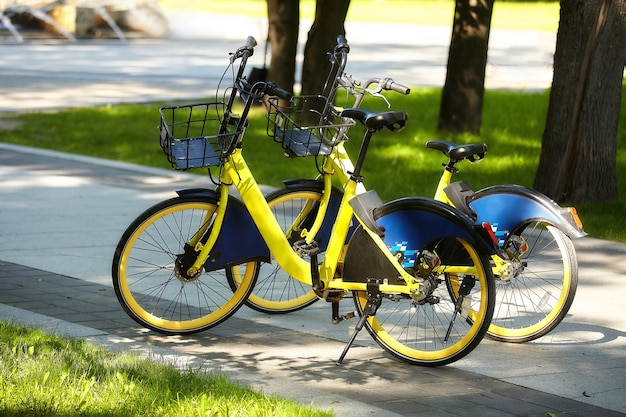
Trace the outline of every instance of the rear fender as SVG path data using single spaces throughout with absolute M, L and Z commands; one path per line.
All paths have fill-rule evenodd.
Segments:
M 217 270 L 252 261 L 270 262 L 270 252 L 258 229 L 242 201 L 229 194 L 228 206 L 221 231 L 205 265 L 207 271 Z M 214 190 L 197 188 L 177 191 L 180 196 L 202 196 L 218 202 L 218 193 Z
M 478 222 L 490 222 L 494 228 L 496 235 L 499 239 L 505 239 L 511 231 L 515 231 L 532 221 L 544 221 L 558 228 L 571 238 L 578 238 L 586 235 L 583 229 L 578 226 L 572 214 L 568 208 L 563 208 L 546 196 L 536 191 L 517 185 L 500 185 L 479 190 L 471 197 L 469 205 L 478 216 Z
M 488 255 L 496 253 L 497 249 L 486 231 L 481 227 L 471 222 L 467 215 L 448 205 L 431 199 L 412 197 L 389 202 L 374 211 L 375 222 L 384 228 L 384 241 L 387 246 L 401 261 L 403 268 L 408 269 L 415 267 L 420 252 L 424 250 L 446 251 L 441 245 L 455 238 L 462 238 L 474 246 L 478 253 Z M 345 258 L 343 280 L 353 282 L 364 282 L 369 278 L 387 278 L 391 284 L 396 282 L 398 274 L 395 268 L 381 252 L 365 230 L 360 225 L 351 237 Z

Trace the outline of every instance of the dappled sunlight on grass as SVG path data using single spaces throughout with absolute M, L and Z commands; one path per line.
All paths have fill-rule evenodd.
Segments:
M 532 185 L 541 149 L 541 139 L 548 98 L 547 93 L 527 94 L 516 94 L 508 92 L 486 92 L 482 132 L 478 135 L 466 133 L 458 134 L 441 133 L 436 131 L 440 97 L 438 89 L 416 89 L 410 96 L 388 95 L 394 109 L 405 109 L 410 117 L 403 132 L 396 134 L 383 131 L 375 136 L 364 169 L 368 188 L 375 188 L 385 200 L 410 194 L 432 196 L 442 171 L 441 164 L 446 162 L 445 156 L 437 151 L 425 148 L 425 143 L 433 138 L 461 143 L 485 142 L 489 149 L 486 158 L 478 164 L 462 163 L 457 167 L 462 171 L 454 178 L 467 180 L 476 189 L 495 184 L 512 183 L 528 186 Z M 356 126 L 351 133 L 352 141 L 347 147 L 352 156 L 356 154 L 363 129 Z M 385 106 L 375 102 L 374 108 L 384 110 Z M 396 181 L 395 178 L 412 179 Z

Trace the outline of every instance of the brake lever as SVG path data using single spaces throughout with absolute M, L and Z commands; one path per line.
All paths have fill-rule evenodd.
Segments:
M 366 90 L 374 97 L 378 97 L 383 99 L 387 105 L 388 108 L 391 108 L 391 104 L 390 103 L 382 93 L 381 95 L 382 87 L 379 85 L 377 85 L 377 88 L 373 90 Z

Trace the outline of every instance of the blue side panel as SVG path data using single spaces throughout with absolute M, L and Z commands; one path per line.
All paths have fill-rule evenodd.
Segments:
M 556 216 L 554 212 L 548 209 L 537 201 L 522 195 L 512 194 L 493 194 L 480 197 L 470 203 L 470 207 L 478 214 L 478 223 L 487 222 L 491 223 L 495 230 L 496 236 L 500 240 L 506 239 L 506 236 L 519 225 L 530 220 L 547 220 L 554 224 L 559 224 L 563 221 Z
M 321 227 L 315 238 L 321 252 L 325 251 L 328 245 L 334 224 L 340 205 L 343 195 L 343 191 L 333 186 L 326 214 Z M 286 187 L 296 190 L 301 186 L 307 189 L 310 187 L 317 188 L 319 192 L 323 192 L 323 184 L 317 180 L 305 179 L 296 179 L 284 181 Z M 358 225 L 358 222 L 353 217 L 346 239 L 346 243 Z M 308 229 L 312 226 L 314 219 L 310 218 L 301 227 Z
M 216 270 L 254 260 L 270 262 L 270 253 L 268 248 L 252 219 L 249 213 L 239 201 L 231 197 L 229 203 L 222 230 L 210 255 L 205 265 L 206 270 Z
M 385 236 L 384 240 L 387 245 L 394 253 L 400 251 L 404 254 L 404 266 L 409 268 L 413 266 L 420 251 L 429 244 L 444 237 L 460 237 L 471 243 L 475 242 L 474 237 L 468 232 L 467 228 L 439 214 L 429 211 L 407 210 L 392 213 L 379 218 L 376 222 L 385 228 Z
M 333 193 L 331 196 L 325 218 L 319 231 L 315 238 L 319 246 L 320 251 L 324 252 L 328 245 L 336 217 L 338 212 L 342 197 L 342 194 L 338 193 Z M 347 242 L 359 223 L 353 217 L 346 239 Z
M 243 203 L 233 196 L 229 196 L 228 206 L 221 232 L 205 265 L 206 270 L 217 270 L 254 260 L 270 262 L 270 252 L 259 231 Z M 200 188 L 186 189 L 176 191 L 180 196 L 201 196 L 213 201 L 218 202 L 218 195 L 215 190 Z

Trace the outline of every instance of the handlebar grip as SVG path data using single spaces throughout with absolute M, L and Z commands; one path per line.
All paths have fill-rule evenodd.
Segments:
M 275 84 L 270 82 L 271 83 L 267 83 L 265 92 L 269 95 L 275 96 L 279 98 L 287 101 L 291 101 L 292 97 L 291 93 L 279 87 Z
M 244 48 L 254 48 L 256 45 L 257 47 L 257 42 L 255 38 L 252 36 L 248 36 L 244 45 Z
M 410 93 L 410 88 L 396 82 L 389 78 L 386 78 L 381 81 L 380 85 L 383 89 L 387 90 L 391 90 L 402 94 L 407 95 Z
M 258 44 L 253 36 L 248 36 L 244 45 L 237 49 L 237 51 L 231 54 L 230 61 L 232 64 L 236 60 L 240 58 L 246 57 L 246 59 L 251 56 L 252 56 L 254 52 L 254 47 Z M 240 70 L 241 71 L 243 67 L 241 67 Z M 245 68 L 245 61 L 244 66 Z
M 342 35 L 340 33 L 337 37 L 337 44 L 334 49 L 335 56 L 342 52 L 348 53 L 350 50 L 350 48 L 345 37 Z

